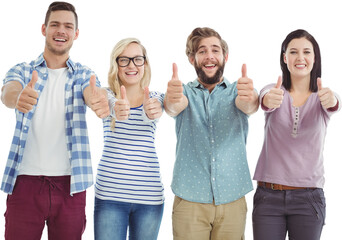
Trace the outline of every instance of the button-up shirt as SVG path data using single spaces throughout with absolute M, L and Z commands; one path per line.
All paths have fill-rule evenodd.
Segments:
M 217 205 L 228 203 L 237 200 L 253 189 L 248 165 L 246 155 L 246 142 L 248 130 L 248 116 L 236 107 L 235 102 L 237 95 L 236 82 L 232 83 L 225 79 L 213 89 L 211 93 L 196 80 L 184 86 L 184 95 L 188 98 L 189 104 L 176 118 L 176 133 L 177 137 L 176 156 L 172 185 L 172 189 L 175 195 L 189 201 L 204 203 L 214 203 Z
M 83 191 L 93 184 L 92 166 L 91 161 L 89 144 L 86 121 L 86 105 L 83 96 L 83 91 L 89 84 L 89 80 L 93 72 L 88 68 L 79 63 L 75 63 L 69 59 L 66 63 L 68 68 L 68 77 L 65 87 L 65 128 L 67 140 L 67 147 L 71 168 L 71 179 L 70 192 L 71 194 Z M 11 194 L 15 184 L 25 148 L 27 138 L 31 125 L 31 120 L 35 111 L 36 105 L 32 110 L 25 114 L 15 109 L 16 117 L 16 123 L 15 130 L 1 186 L 1 190 L 7 193 Z M 3 82 L 5 84 L 11 81 L 18 81 L 24 87 L 30 82 L 34 69 L 38 72 L 38 80 L 35 85 L 35 89 L 40 97 L 40 95 L 48 78 L 48 69 L 42 53 L 37 59 L 29 63 L 22 63 L 15 66 L 9 70 Z M 99 87 L 99 82 L 96 83 Z

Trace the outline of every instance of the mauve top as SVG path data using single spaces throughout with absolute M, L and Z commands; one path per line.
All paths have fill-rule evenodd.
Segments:
M 322 106 L 319 98 L 317 92 L 311 94 L 305 103 L 299 107 L 292 106 L 292 98 L 289 93 L 282 87 L 284 91 L 284 97 L 280 108 L 274 109 L 267 109 L 262 103 L 261 106 L 265 113 L 265 123 L 264 142 L 255 171 L 254 180 L 290 186 L 303 187 L 312 187 L 323 188 L 324 184 L 324 176 L 323 155 L 324 143 L 327 130 L 327 125 L 331 115 L 340 109 L 340 98 L 335 94 L 338 100 L 338 106 L 333 109 L 326 110 Z M 270 84 L 261 90 L 259 98 L 261 103 L 264 96 L 275 84 Z

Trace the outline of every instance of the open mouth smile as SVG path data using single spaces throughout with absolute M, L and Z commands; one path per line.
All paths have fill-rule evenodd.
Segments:
M 212 69 L 216 67 L 216 64 L 207 64 L 203 66 L 207 69 Z
M 53 38 L 54 41 L 61 42 L 66 42 L 67 40 L 63 38 Z
M 124 73 L 129 76 L 135 76 L 139 73 L 136 71 L 132 71 Z

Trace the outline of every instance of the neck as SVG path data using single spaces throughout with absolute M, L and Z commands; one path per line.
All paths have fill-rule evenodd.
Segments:
M 204 87 L 211 93 L 213 89 L 214 89 L 216 85 L 221 83 L 223 81 L 223 77 L 221 77 L 220 81 L 216 83 L 212 84 L 207 84 L 202 82 L 200 78 L 198 78 L 198 80 L 203 86 Z
M 47 64 L 47 67 L 51 69 L 57 69 L 66 67 L 66 61 L 68 60 L 69 56 L 69 54 L 67 53 L 62 55 L 58 55 L 54 54 L 49 51 L 45 49 L 45 50 L 43 54 L 45 60 Z
M 310 86 L 309 88 L 310 82 L 310 76 L 306 77 L 300 77 L 298 78 L 291 76 L 291 92 L 298 92 L 303 93 L 310 92 Z
M 126 90 L 127 97 L 132 107 L 137 107 L 141 105 L 143 100 L 144 95 L 144 91 L 140 86 L 140 84 L 136 84 L 138 85 L 133 85 L 125 86 Z

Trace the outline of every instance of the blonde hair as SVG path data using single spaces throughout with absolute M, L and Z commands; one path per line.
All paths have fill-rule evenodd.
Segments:
M 117 59 L 127 47 L 129 45 L 133 43 L 137 44 L 141 47 L 143 54 L 144 57 L 145 55 L 144 74 L 140 82 L 140 85 L 143 90 L 146 86 L 149 86 L 151 78 L 151 70 L 147 53 L 145 48 L 138 39 L 134 38 L 125 38 L 118 42 L 114 47 L 111 53 L 110 58 L 110 68 L 108 74 L 108 85 L 115 95 L 115 96 L 118 100 L 121 96 L 120 90 L 122 83 L 118 75 L 119 67 L 117 63 Z M 111 125 L 112 129 L 114 129 L 115 125 L 115 120 L 113 117 Z

